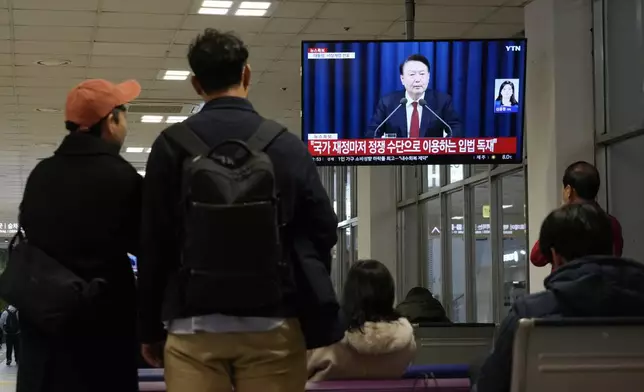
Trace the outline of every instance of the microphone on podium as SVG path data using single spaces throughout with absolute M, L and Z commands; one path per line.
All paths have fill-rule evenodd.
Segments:
M 448 135 L 446 136 L 451 137 L 452 135 L 452 129 L 450 125 L 445 121 L 434 111 L 428 106 L 426 101 L 425 99 L 421 99 L 418 101 L 420 105 L 424 107 L 429 111 L 439 120 L 446 126 L 448 130 Z
M 393 115 L 398 109 L 404 105 L 406 105 L 408 101 L 406 98 L 402 98 L 398 106 L 383 120 L 375 130 L 374 133 L 374 137 L 379 137 L 378 135 L 378 131 Z

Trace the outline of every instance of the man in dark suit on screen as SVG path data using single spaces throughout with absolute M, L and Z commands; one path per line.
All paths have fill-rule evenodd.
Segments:
M 400 77 L 405 90 L 392 93 L 382 97 L 377 106 L 369 124 L 366 135 L 367 138 L 395 137 L 400 138 L 437 137 L 462 137 L 462 129 L 460 120 L 452 105 L 452 98 L 447 94 L 427 89 L 430 78 L 430 65 L 428 59 L 424 56 L 417 53 L 408 57 L 400 66 Z

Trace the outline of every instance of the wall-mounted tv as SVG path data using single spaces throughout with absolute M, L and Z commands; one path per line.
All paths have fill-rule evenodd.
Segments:
M 137 257 L 129 253 L 128 252 L 128 256 L 130 260 L 133 271 L 136 273 L 138 272 L 138 268 Z
M 318 165 L 462 164 L 520 163 L 522 159 L 526 65 L 526 41 L 519 39 L 498 40 L 382 41 L 307 41 L 302 43 L 302 136 Z

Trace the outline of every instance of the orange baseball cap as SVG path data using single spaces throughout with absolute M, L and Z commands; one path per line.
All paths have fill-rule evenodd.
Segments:
M 106 80 L 100 79 L 91 79 L 81 83 L 70 91 L 67 97 L 65 111 L 65 119 L 79 126 L 81 130 L 88 129 L 105 117 L 116 107 L 127 104 L 137 98 L 141 92 L 141 86 L 137 81 L 131 80 L 118 84 L 114 84 Z

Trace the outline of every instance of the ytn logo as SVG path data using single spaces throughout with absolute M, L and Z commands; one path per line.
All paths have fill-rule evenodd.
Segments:
M 508 52 L 512 51 L 513 52 L 519 52 L 521 51 L 521 47 L 519 46 L 513 46 L 509 45 L 511 46 L 506 46 L 506 51 Z

